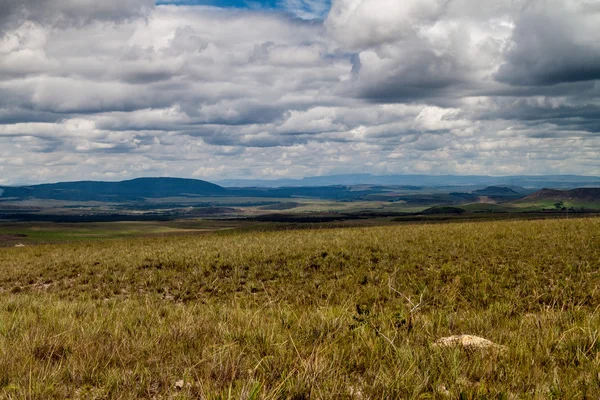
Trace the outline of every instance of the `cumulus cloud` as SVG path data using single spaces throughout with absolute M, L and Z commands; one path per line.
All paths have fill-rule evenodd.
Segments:
M 445 8 L 446 0 L 409 0 L 400 2 L 393 0 L 335 0 L 330 11 L 326 24 L 332 35 L 339 42 L 351 49 L 363 49 L 389 43 L 393 43 L 403 39 L 412 37 L 421 24 L 432 24 L 439 19 Z
M 156 5 L 149 1 L 8 0 L 0 15 L 0 164 L 4 181 L 13 182 L 71 179 L 115 179 L 146 175 L 196 176 L 205 178 L 299 176 L 346 172 L 397 173 L 600 173 L 600 90 L 598 33 L 600 10 L 596 1 L 512 0 L 485 2 L 470 0 L 333 0 L 330 12 L 327 0 L 284 0 L 279 3 L 287 12 L 259 9 L 230 9 L 193 5 Z
M 487 81 L 498 64 L 512 31 L 512 23 L 509 18 L 509 8 L 501 7 L 494 13 L 485 13 L 477 8 L 475 2 L 450 2 L 445 0 L 409 1 L 398 2 L 389 0 L 338 0 L 334 5 L 325 24 L 329 33 L 340 46 L 356 54 L 354 65 L 354 78 L 349 89 L 355 96 L 377 102 L 403 102 L 415 100 L 444 103 L 451 99 L 474 93 Z

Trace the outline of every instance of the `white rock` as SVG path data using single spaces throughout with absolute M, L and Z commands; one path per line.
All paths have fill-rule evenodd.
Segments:
M 432 346 L 441 348 L 456 347 L 462 347 L 468 349 L 481 349 L 502 350 L 506 350 L 506 347 L 501 345 L 496 344 L 491 341 L 484 338 L 479 337 L 471 335 L 456 335 L 438 339 Z

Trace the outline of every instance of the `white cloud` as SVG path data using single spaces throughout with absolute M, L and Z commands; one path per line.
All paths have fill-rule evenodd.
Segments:
M 334 0 L 326 21 L 302 21 L 324 14 L 327 2 L 312 0 L 285 1 L 284 6 L 301 18 L 257 10 L 230 10 L 199 6 L 156 6 L 143 0 L 97 2 L 61 0 L 42 1 L 10 2 L 0 16 L 0 145 L 0 161 L 4 182 L 74 179 L 126 178 L 142 175 L 196 176 L 205 178 L 294 176 L 347 172 L 398 173 L 422 172 L 441 173 L 575 173 L 600 174 L 600 114 L 597 42 L 600 10 L 594 2 L 548 0 L 481 2 L 473 0 L 442 1 Z

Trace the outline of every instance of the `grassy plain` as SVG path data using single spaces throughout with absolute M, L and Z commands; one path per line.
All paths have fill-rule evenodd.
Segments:
M 516 209 L 545 210 L 553 210 L 557 209 L 557 204 L 560 203 L 560 208 L 576 210 L 584 209 L 587 210 L 600 210 L 600 201 L 587 201 L 578 199 L 561 201 L 546 199 L 521 199 L 510 203 L 510 205 Z
M 16 242 L 24 244 L 65 243 L 77 241 L 94 241 L 104 239 L 116 239 L 140 236 L 170 236 L 180 234 L 194 234 L 207 233 L 236 228 L 242 228 L 244 224 L 225 221 L 211 220 L 183 220 L 179 221 L 142 222 L 138 221 L 85 223 L 16 222 L 0 224 L 0 235 L 4 235 L 11 246 Z M 10 238 L 10 235 L 19 235 L 23 237 Z
M 600 218 L 583 218 L 570 220 L 470 222 L 267 232 L 224 231 L 213 235 L 150 236 L 41 245 L 0 249 L 0 398 L 14 399 L 197 398 L 229 399 L 386 398 L 520 398 L 549 399 L 600 398 Z M 437 348 L 431 344 L 440 337 L 461 333 L 479 335 L 507 347 L 503 352 Z M 423 303 L 411 314 L 412 304 Z

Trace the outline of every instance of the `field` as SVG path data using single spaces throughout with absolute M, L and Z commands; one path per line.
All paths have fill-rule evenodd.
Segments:
M 46 222 L 28 223 L 16 222 L 0 224 L 0 247 L 13 246 L 20 244 L 27 245 L 31 244 L 62 243 L 78 241 L 93 241 L 101 239 L 116 239 L 141 236 L 169 236 L 181 234 L 196 234 L 211 233 L 235 228 L 240 229 L 249 224 L 229 222 L 225 221 L 190 220 L 184 221 L 110 222 L 86 223 L 52 223 Z
M 57 243 L 0 248 L 0 398 L 14 399 L 199 398 L 221 399 L 396 398 L 505 398 L 559 399 L 600 398 L 600 218 L 527 221 L 458 222 L 429 224 L 390 223 L 386 226 L 266 231 L 223 230 L 203 235 L 168 232 L 152 235 L 115 237 L 111 240 L 58 238 Z M 505 347 L 494 349 L 441 348 L 433 344 L 441 337 L 472 333 Z M 19 224 L 4 228 L 4 233 L 20 233 Z
M 536 201 L 520 201 L 514 202 L 513 207 L 518 210 L 519 208 L 524 209 L 538 210 L 543 209 L 549 210 L 556 209 L 557 201 L 547 200 L 538 200 Z M 600 210 L 600 202 L 596 201 L 563 201 L 561 205 L 563 207 L 566 209 L 573 209 Z
M 339 201 L 315 198 L 286 198 L 226 197 L 199 197 L 187 198 L 169 197 L 149 200 L 145 202 L 134 202 L 112 203 L 45 200 L 0 201 L 0 220 L 21 221 L 84 222 L 92 222 L 143 221 L 192 219 L 201 218 L 250 218 L 266 215 L 277 215 L 281 213 L 292 213 L 302 215 L 325 213 L 351 213 L 372 212 L 395 213 L 416 213 L 428 208 L 429 203 L 413 205 L 400 200 L 395 202 L 374 200 L 348 201 Z

